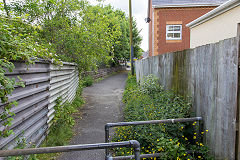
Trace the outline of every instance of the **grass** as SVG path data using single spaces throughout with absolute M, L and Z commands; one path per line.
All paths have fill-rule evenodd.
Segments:
M 94 79 L 91 75 L 87 75 L 89 76 L 83 77 L 83 86 L 86 87 L 90 86 L 94 83 Z

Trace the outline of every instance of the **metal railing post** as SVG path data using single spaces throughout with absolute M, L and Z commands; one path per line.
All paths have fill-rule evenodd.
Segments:
M 127 126 L 146 125 L 144 124 L 156 124 L 165 123 L 163 124 L 170 123 L 180 123 L 187 122 L 202 121 L 202 117 L 193 117 L 191 118 L 187 118 L 171 119 L 159 120 L 143 121 L 127 122 L 110 123 L 107 123 L 105 126 L 105 142 L 108 143 L 110 142 L 110 139 L 109 134 L 110 128 L 114 127 Z M 111 156 L 109 152 L 109 149 L 106 149 L 106 160 L 110 160 L 109 159 Z M 145 156 L 151 156 L 149 155 L 151 154 L 147 155 Z M 113 159 L 115 159 L 114 156 Z M 125 157 L 127 157 L 126 155 Z
M 121 142 L 105 143 L 92 144 L 78 145 L 61 146 L 53 147 L 32 148 L 23 149 L 7 150 L 0 150 L 0 157 L 14 156 L 18 156 L 36 154 L 50 153 L 65 152 L 77 151 L 88 150 L 93 150 L 100 149 L 113 148 L 126 147 L 133 148 L 135 152 L 135 158 L 136 160 L 140 160 L 140 144 L 138 141 L 134 140 L 130 140 L 130 141 Z
M 134 149 L 135 159 L 136 160 L 140 160 L 140 143 L 138 141 L 134 140 L 133 140 L 129 142 L 133 144 L 130 145 L 132 145 Z
M 109 131 L 109 126 L 107 125 L 105 125 L 105 143 L 109 143 L 110 142 Z M 110 155 L 109 150 L 110 149 L 106 148 L 105 153 L 105 160 L 109 160 Z

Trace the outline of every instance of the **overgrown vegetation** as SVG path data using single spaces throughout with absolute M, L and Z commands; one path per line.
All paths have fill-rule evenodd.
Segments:
M 90 5 L 87 0 L 48 0 L 44 1 L 36 0 L 25 0 L 21 1 L 17 1 L 6 4 L 8 11 L 11 11 L 11 17 L 19 17 L 25 22 L 38 28 L 39 35 L 44 43 L 50 44 L 49 48 L 51 48 L 54 54 L 56 54 L 64 61 L 77 62 L 80 71 L 87 70 L 91 70 L 100 66 L 107 65 L 113 65 L 118 64 L 118 60 L 129 59 L 129 25 L 128 18 L 123 11 L 113 9 L 110 5 L 108 6 L 99 5 L 95 6 Z M 140 47 L 139 48 L 142 39 L 136 26 L 136 22 L 134 20 L 133 31 L 134 41 L 135 57 L 139 57 L 142 51 Z
M 82 86 L 81 84 L 77 90 L 76 97 L 72 103 L 67 102 L 63 104 L 61 97 L 58 98 L 56 102 L 57 103 L 54 108 L 55 110 L 55 115 L 53 121 L 52 119 L 52 124 L 50 128 L 50 131 L 46 139 L 42 145 L 42 147 L 60 146 L 67 145 L 72 137 L 74 133 L 73 127 L 75 123 L 75 118 L 73 114 L 78 113 L 78 109 L 82 106 L 84 102 L 81 96 L 82 92 Z M 55 159 L 59 154 L 60 153 L 53 153 L 51 154 L 45 154 L 37 155 L 37 158 L 41 160 L 51 159 Z
M 10 156 L 5 159 L 8 160 L 27 160 L 25 159 L 32 160 L 38 160 L 36 157 L 36 155 L 32 155 L 28 156 Z M 27 143 L 25 138 L 19 138 L 17 141 L 17 147 L 16 145 L 15 149 L 22 149 L 27 148 Z M 33 149 L 35 146 L 32 146 Z
M 85 87 L 91 86 L 94 82 L 94 80 L 92 76 L 90 75 L 89 75 L 83 78 L 83 86 L 87 86 Z
M 4 128 L 0 133 L 0 137 L 7 137 L 13 133 L 10 126 L 15 114 L 11 110 L 12 107 L 17 106 L 17 101 L 10 102 L 7 96 L 12 94 L 14 87 L 19 86 L 25 87 L 19 76 L 18 79 L 5 77 L 5 72 L 12 72 L 14 68 L 13 61 L 23 60 L 28 64 L 33 63 L 40 58 L 57 63 L 64 61 L 76 62 L 78 65 L 79 72 L 96 69 L 103 66 L 118 65 L 119 60 L 125 60 L 129 59 L 129 35 L 128 18 L 123 11 L 115 10 L 110 6 L 105 6 L 101 5 L 95 6 L 91 6 L 87 0 L 30 0 L 12 1 L 4 0 L 0 4 L 0 95 L 1 103 L 5 104 L 3 110 L 0 114 L 0 121 Z M 142 51 L 140 45 L 142 39 L 136 26 L 136 22 L 134 22 L 133 34 L 134 38 L 135 57 L 139 57 Z
M 12 106 L 17 106 L 17 102 L 13 101 L 9 102 L 8 96 L 13 92 L 15 86 L 20 86 L 24 87 L 24 84 L 19 76 L 18 79 L 6 77 L 5 74 L 7 72 L 12 72 L 15 67 L 12 61 L 21 60 L 25 61 L 28 65 L 38 58 L 55 60 L 54 56 L 48 50 L 46 45 L 38 43 L 37 34 L 38 36 L 37 30 L 33 27 L 26 24 L 17 18 L 9 19 L 1 15 L 0 16 L 0 94 L 1 104 L 5 104 L 3 110 L 0 114 L 0 121 L 4 128 L 4 129 L 0 131 L 0 137 L 6 137 L 13 133 L 11 129 L 10 131 L 11 122 L 13 119 L 14 114 L 11 110 Z M 0 11 L 1 9 L 1 3 L 0 5 Z
M 60 96 L 56 101 L 56 105 L 54 106 L 55 112 L 54 111 L 55 116 L 51 122 L 51 126 L 48 134 L 47 137 L 41 146 L 44 147 L 60 146 L 67 145 L 71 139 L 74 133 L 73 127 L 75 123 L 75 119 L 74 114 L 78 114 L 78 109 L 84 104 L 84 100 L 82 98 L 82 84 L 81 82 L 77 90 L 75 98 L 72 103 L 67 102 L 63 103 L 62 99 Z M 56 159 L 59 154 L 60 156 L 60 153 L 51 153 L 49 154 L 32 155 L 28 157 L 24 156 L 11 156 L 7 157 L 7 160 L 23 160 L 27 158 L 27 159 L 32 160 L 41 160 L 52 159 Z M 14 149 L 22 149 L 30 147 L 34 148 L 35 146 L 26 142 L 25 138 L 20 136 L 18 140 L 17 145 Z
M 197 122 L 189 124 L 185 123 L 170 124 L 148 125 L 141 126 L 121 127 L 116 130 L 113 139 L 115 141 L 125 141 L 133 139 L 140 142 L 142 147 L 141 152 L 146 154 L 153 153 L 161 153 L 161 157 L 158 159 L 167 159 L 165 160 L 174 159 L 213 159 L 208 154 L 208 149 L 201 141 L 203 135 L 207 133 L 207 131 L 198 134 L 195 127 Z M 124 93 L 123 101 L 126 105 L 124 112 L 125 121 L 135 121 L 158 120 L 162 119 L 185 118 L 190 117 L 191 101 L 180 96 L 171 91 L 164 90 L 162 86 L 159 85 L 158 79 L 152 76 L 149 76 L 144 79 L 142 83 L 137 84 L 135 76 L 129 76 Z M 126 155 L 133 154 L 131 150 L 124 148 L 120 148 L 115 151 L 116 155 Z

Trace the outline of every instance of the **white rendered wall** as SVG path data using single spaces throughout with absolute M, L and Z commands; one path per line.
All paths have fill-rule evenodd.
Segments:
M 234 37 L 237 37 L 238 23 L 240 23 L 240 6 L 238 6 L 212 19 L 192 28 L 191 27 L 190 40 L 190 48 L 194 48 L 202 45 L 219 42 L 218 41 Z

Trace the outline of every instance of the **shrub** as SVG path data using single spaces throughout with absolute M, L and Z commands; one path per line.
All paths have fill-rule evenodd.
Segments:
M 178 123 L 176 124 L 161 124 L 137 126 L 121 127 L 116 129 L 113 141 L 125 141 L 133 139 L 137 140 L 141 143 L 142 153 L 148 154 L 157 152 L 161 153 L 161 159 L 192 159 L 196 158 L 201 159 L 204 157 L 206 159 L 211 159 L 208 155 L 208 148 L 198 141 L 199 139 L 194 131 L 195 123 L 191 124 L 183 123 Z M 123 102 L 125 103 L 124 114 L 125 121 L 139 121 L 154 120 L 178 118 L 185 118 L 190 117 L 191 101 L 168 90 L 164 90 L 164 87 L 160 86 L 157 78 L 151 75 L 147 77 L 139 84 L 136 82 L 136 78 L 133 76 L 129 76 L 123 98 Z M 127 155 L 131 154 L 131 150 L 122 148 L 115 150 L 116 155 Z
M 28 64 L 32 63 L 39 58 L 46 59 L 51 59 L 55 62 L 60 63 L 48 48 L 48 45 L 41 43 L 38 34 L 37 29 L 25 23 L 19 19 L 11 19 L 7 18 L 0 14 L 0 103 L 4 104 L 0 113 L 0 125 L 4 127 L 4 129 L 0 131 L 0 137 L 7 137 L 12 134 L 14 134 L 12 129 L 10 129 L 13 121 L 14 115 L 11 108 L 18 105 L 16 101 L 9 101 L 9 95 L 11 95 L 15 87 L 18 86 L 24 87 L 25 86 L 20 77 L 10 78 L 5 75 L 6 72 L 12 72 L 15 68 L 13 61 L 21 60 Z M 2 3 L 0 3 L 0 12 L 1 8 Z
M 32 155 L 26 156 L 27 155 L 23 155 L 21 156 L 9 156 L 4 159 L 9 160 L 27 160 L 25 159 L 32 160 L 38 160 L 36 157 L 36 155 Z M 16 149 L 23 149 L 27 148 L 27 145 L 31 143 L 27 143 L 26 141 L 26 137 L 25 139 L 21 134 L 18 136 L 17 142 L 17 146 L 13 148 Z M 37 146 L 33 145 L 32 144 L 31 148 L 35 148 Z
M 93 77 L 89 75 L 89 76 L 84 77 L 83 80 L 83 86 L 87 86 L 85 87 L 91 86 L 94 82 L 94 81 Z

